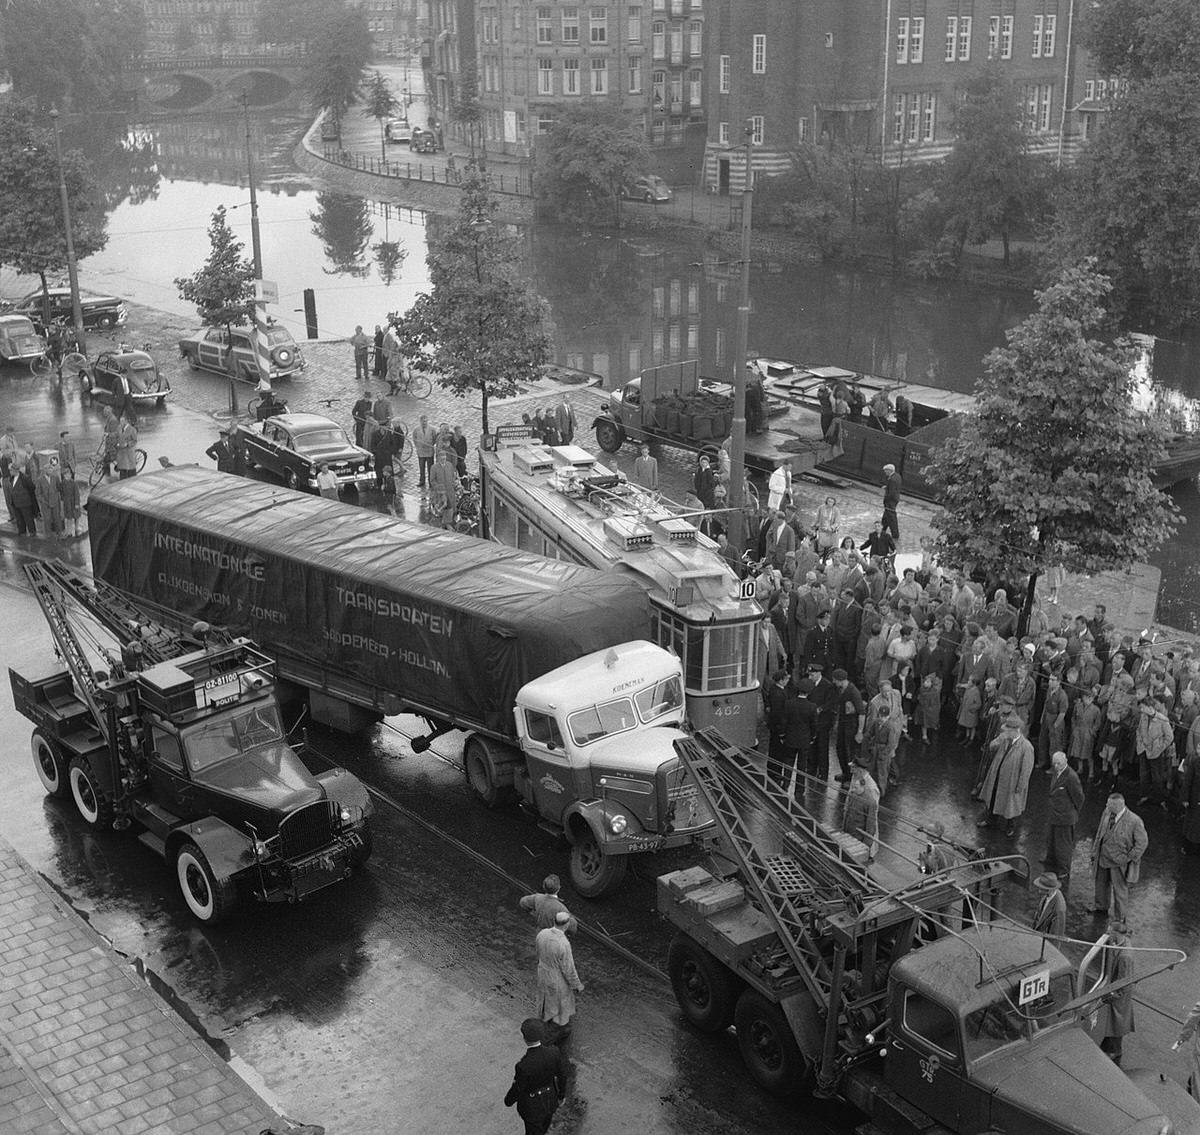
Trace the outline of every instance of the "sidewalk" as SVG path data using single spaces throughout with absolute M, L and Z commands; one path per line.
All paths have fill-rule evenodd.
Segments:
M 6 1135 L 256 1135 L 265 1129 L 287 1130 L 288 1125 L 112 951 L 106 942 L 50 888 L 8 844 L 0 840 L 0 1130 Z

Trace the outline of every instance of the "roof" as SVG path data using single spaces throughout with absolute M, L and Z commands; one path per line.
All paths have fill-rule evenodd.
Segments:
M 269 420 L 280 422 L 293 432 L 301 432 L 318 429 L 335 428 L 342 431 L 340 424 L 327 417 L 318 414 L 299 412 L 290 412 L 285 414 L 275 415 Z
M 1002 974 L 1001 983 L 1006 991 L 1017 981 L 1017 969 L 1023 969 L 1027 974 L 1048 967 L 1055 972 L 1070 969 L 1070 964 L 1060 952 L 1031 930 L 993 924 L 985 928 L 964 931 L 959 935 L 943 937 L 904 956 L 892 969 L 895 978 L 942 1003 L 953 1004 L 962 1015 L 995 1001 L 999 992 L 994 978 Z
M 631 697 L 638 691 L 664 678 L 679 674 L 680 666 L 678 658 L 648 641 L 637 641 L 616 645 L 601 657 L 590 656 L 567 663 L 549 674 L 527 683 L 521 692 L 521 701 L 548 708 L 567 704 L 573 709 L 602 702 L 622 695 Z

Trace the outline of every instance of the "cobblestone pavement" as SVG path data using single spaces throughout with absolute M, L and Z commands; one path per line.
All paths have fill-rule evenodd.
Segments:
M 7 1135 L 101 1135 L 249 1135 L 282 1124 L 279 1116 L 109 948 L 108 944 L 43 881 L 8 844 L 0 840 L 0 1130 Z

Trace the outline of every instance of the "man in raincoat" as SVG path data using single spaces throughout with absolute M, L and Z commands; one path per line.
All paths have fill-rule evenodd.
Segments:
M 993 817 L 1006 822 L 1005 834 L 1010 837 L 1015 834 L 1015 824 L 1025 811 L 1029 779 L 1034 765 L 1034 752 L 1032 744 L 1021 734 L 1021 720 L 1012 714 L 1004 723 L 1002 734 L 993 743 L 991 760 L 979 796 L 984 805 L 984 811 L 978 822 L 978 826 L 993 826 Z
M 565 909 L 556 913 L 554 926 L 540 930 L 534 939 L 538 963 L 537 976 L 537 1012 L 547 1027 L 547 1038 L 551 1043 L 562 1044 L 569 1039 L 575 1010 L 575 993 L 585 991 L 575 967 L 571 945 L 566 935 L 566 928 L 572 918 Z

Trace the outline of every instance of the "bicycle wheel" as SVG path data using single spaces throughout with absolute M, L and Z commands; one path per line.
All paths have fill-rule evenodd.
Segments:
M 419 400 L 425 400 L 432 392 L 432 383 L 428 377 L 418 374 L 410 374 L 405 387 L 406 393 Z
M 62 371 L 66 373 L 78 373 L 84 370 L 87 366 L 88 361 L 86 356 L 78 352 L 68 352 L 63 358 L 61 366 Z
M 246 405 L 246 412 L 251 421 L 257 420 L 257 412 L 262 400 L 260 395 L 249 400 Z
M 32 374 L 37 377 L 41 377 L 47 375 L 52 368 L 52 363 L 48 355 L 44 353 L 29 361 L 29 367 Z
M 106 474 L 106 465 L 102 457 L 98 456 L 93 458 L 88 480 L 89 488 L 93 488 L 103 480 Z
M 404 434 L 404 441 L 402 446 L 393 456 L 393 462 L 399 460 L 402 465 L 406 465 L 412 460 L 414 453 L 414 449 L 410 439 L 411 435 L 406 427 Z
M 139 448 L 135 450 L 135 472 L 140 473 L 145 467 L 147 460 L 147 454 L 145 450 Z

